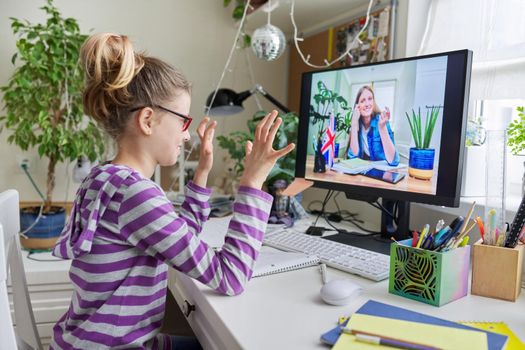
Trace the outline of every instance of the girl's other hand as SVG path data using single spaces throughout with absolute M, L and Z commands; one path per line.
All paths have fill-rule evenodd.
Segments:
M 253 143 L 249 141 L 246 144 L 246 156 L 244 162 L 244 172 L 240 180 L 240 185 L 260 189 L 277 160 L 290 152 L 295 148 L 295 144 L 292 143 L 281 149 L 277 150 L 273 150 L 273 142 L 279 128 L 282 123 L 282 118 L 277 118 L 278 112 L 274 110 L 263 118 L 258 124 L 255 131 L 255 135 Z
M 216 121 L 210 121 L 210 117 L 205 117 L 200 123 L 197 129 L 197 133 L 199 137 L 200 141 L 200 153 L 199 158 L 198 169 L 199 171 L 209 173 L 213 165 L 213 139 L 215 130 L 217 123 Z

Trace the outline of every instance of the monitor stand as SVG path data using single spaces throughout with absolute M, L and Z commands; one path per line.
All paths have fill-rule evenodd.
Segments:
M 355 232 L 339 233 L 335 235 L 324 237 L 325 239 L 369 250 L 388 255 L 390 254 L 390 245 L 392 242 L 391 237 L 399 241 L 410 237 L 409 222 L 410 202 L 402 201 L 397 201 L 397 209 L 396 206 L 396 201 L 390 200 L 382 199 L 382 203 L 383 207 L 395 216 L 395 219 L 381 210 L 381 231 L 376 234 L 366 235 L 362 233 Z

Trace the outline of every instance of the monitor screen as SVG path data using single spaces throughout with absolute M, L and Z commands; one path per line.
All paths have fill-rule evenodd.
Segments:
M 370 195 L 390 199 L 419 202 L 439 205 L 458 206 L 460 190 L 472 52 L 464 50 L 371 64 L 304 73 L 302 80 L 301 103 L 296 176 L 315 181 L 315 186 L 344 191 L 351 196 Z

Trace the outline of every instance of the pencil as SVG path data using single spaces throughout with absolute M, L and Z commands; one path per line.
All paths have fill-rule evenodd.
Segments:
M 414 350 L 438 350 L 439 348 L 423 344 L 416 343 L 409 341 L 388 337 L 368 332 L 354 330 L 350 328 L 346 327 L 342 327 L 341 329 L 343 333 L 355 335 L 355 340 L 359 342 L 363 342 L 371 344 L 382 345 L 388 346 L 396 348 Z
M 476 204 L 475 200 L 472 204 L 470 209 L 468 213 L 465 221 L 464 222 L 459 234 L 461 237 L 461 235 L 465 230 L 470 219 L 474 210 Z

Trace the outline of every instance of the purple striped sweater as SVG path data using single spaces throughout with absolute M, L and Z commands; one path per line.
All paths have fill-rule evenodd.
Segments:
M 178 216 L 174 211 L 172 205 L 159 186 L 130 168 L 118 165 L 106 164 L 94 168 L 79 188 L 70 217 L 53 251 L 54 256 L 73 260 L 69 274 L 75 288 L 70 307 L 54 327 L 51 349 L 170 349 L 169 337 L 159 333 L 164 315 L 168 265 L 200 281 L 222 294 L 233 295 L 241 293 L 246 282 L 251 278 L 254 265 L 260 249 L 272 200 L 271 196 L 259 190 L 241 187 L 233 207 L 234 212 L 222 249 L 215 251 L 197 237 L 210 213 L 208 202 L 211 190 L 189 183 L 185 189 L 186 199 Z

